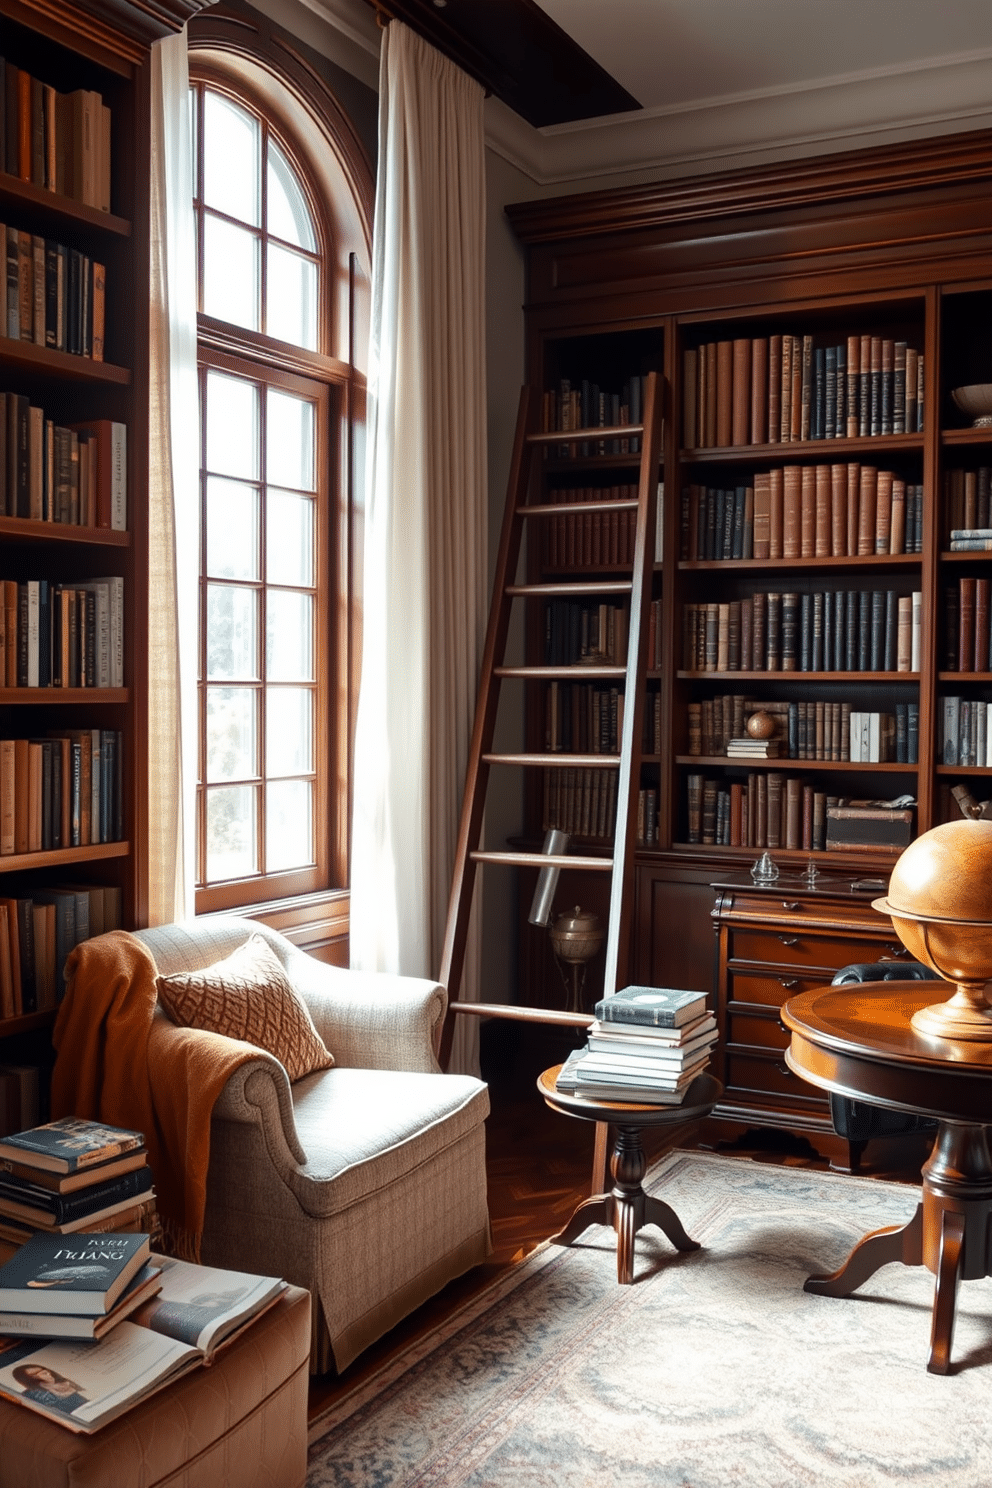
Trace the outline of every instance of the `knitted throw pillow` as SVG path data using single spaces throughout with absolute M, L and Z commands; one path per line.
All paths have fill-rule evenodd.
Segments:
M 334 1060 L 317 1031 L 305 1004 L 292 987 L 277 956 L 261 935 L 254 934 L 226 959 L 199 971 L 157 977 L 158 997 L 168 1015 L 177 1025 L 211 1031 L 252 1044 L 274 1055 L 284 1066 L 291 1082 L 334 1065 Z

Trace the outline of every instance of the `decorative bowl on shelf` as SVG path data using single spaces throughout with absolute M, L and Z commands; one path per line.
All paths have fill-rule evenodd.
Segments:
M 958 408 L 972 419 L 972 426 L 976 428 L 992 428 L 992 383 L 969 385 L 953 389 L 952 394 L 953 399 Z

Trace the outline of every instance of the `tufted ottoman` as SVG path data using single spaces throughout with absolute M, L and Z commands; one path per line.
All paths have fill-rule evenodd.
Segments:
M 236 1488 L 302 1488 L 306 1477 L 308 1364 L 310 1348 L 310 1293 L 291 1286 L 278 1302 L 233 1343 L 218 1353 L 212 1365 L 197 1369 L 91 1435 L 76 1434 L 23 1407 L 0 1400 L 0 1488 Z

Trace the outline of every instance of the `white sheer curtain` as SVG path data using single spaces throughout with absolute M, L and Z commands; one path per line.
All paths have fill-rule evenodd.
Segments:
M 384 33 L 380 78 L 380 143 L 373 248 L 373 286 L 362 674 L 357 723 L 350 936 L 352 966 L 434 977 L 439 970 L 487 606 L 484 289 L 485 175 L 482 89 L 400 22 L 392 21 Z M 460 1019 L 450 1068 L 468 1070 L 477 1067 L 476 1019 Z M 461 997 L 478 996 L 478 947 L 470 942 Z
M 198 403 L 196 373 L 196 290 L 186 32 L 159 41 L 152 47 L 151 72 L 149 485 L 148 520 L 148 659 L 149 681 L 147 778 L 148 782 L 149 923 L 156 926 L 193 915 L 195 790 L 195 707 L 198 523 Z

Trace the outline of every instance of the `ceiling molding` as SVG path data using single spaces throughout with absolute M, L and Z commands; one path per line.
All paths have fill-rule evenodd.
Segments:
M 540 188 L 636 174 L 666 178 L 756 164 L 796 155 L 825 153 L 992 125 L 992 50 L 922 64 L 884 69 L 812 83 L 711 98 L 673 107 L 535 131 L 493 98 L 486 102 L 487 144 Z

